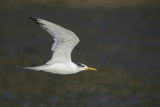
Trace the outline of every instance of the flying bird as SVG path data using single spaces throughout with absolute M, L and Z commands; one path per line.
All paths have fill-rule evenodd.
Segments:
M 42 71 L 54 73 L 59 74 L 71 74 L 86 70 L 95 70 L 96 72 L 96 69 L 89 67 L 88 67 L 84 64 L 81 63 L 77 64 L 73 62 L 72 63 L 71 57 L 71 53 L 75 46 L 79 43 L 79 39 L 73 32 L 62 27 L 58 25 L 48 21 L 35 17 L 28 17 L 31 19 L 37 24 L 41 26 L 44 29 L 50 34 L 51 34 L 55 42 L 53 44 L 51 50 L 53 54 L 52 55 L 51 59 L 43 65 L 34 67 L 25 67 L 23 68 L 37 71 Z

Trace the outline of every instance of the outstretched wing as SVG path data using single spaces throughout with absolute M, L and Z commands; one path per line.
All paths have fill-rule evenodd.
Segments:
M 79 40 L 79 39 L 73 32 L 66 29 L 60 26 L 55 24 L 48 21 L 43 20 L 35 17 L 28 17 L 31 19 L 37 24 L 38 24 L 53 36 L 54 41 L 55 41 L 53 45 L 52 44 L 52 49 L 50 50 L 54 51 L 54 52 L 51 59 L 45 64 L 52 64 L 52 63 L 61 61 L 66 62 L 67 60 L 67 62 L 71 61 L 71 53 L 74 47 L 78 44 Z

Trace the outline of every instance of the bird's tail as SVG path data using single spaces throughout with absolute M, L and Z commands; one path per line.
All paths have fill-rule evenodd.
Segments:
M 21 67 L 24 69 L 32 70 L 36 71 L 40 71 L 41 69 L 38 67 Z
M 31 70 L 38 71 L 42 71 L 43 70 L 41 66 L 36 66 L 38 67 L 16 67 L 18 68 Z
M 30 67 L 16 67 L 19 68 L 31 70 L 38 71 L 42 71 L 46 72 L 46 65 L 40 65 L 42 66 Z

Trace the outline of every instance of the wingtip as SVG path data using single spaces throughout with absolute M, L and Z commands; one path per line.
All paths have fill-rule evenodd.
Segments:
M 35 22 L 37 24 L 39 24 L 38 19 L 37 17 L 30 16 L 27 18 L 29 18 Z

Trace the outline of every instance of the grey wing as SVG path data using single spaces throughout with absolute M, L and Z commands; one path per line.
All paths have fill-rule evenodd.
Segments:
M 79 38 L 72 32 L 60 26 L 55 24 L 48 21 L 43 20 L 35 17 L 28 17 L 30 18 L 34 21 L 35 21 L 36 24 L 38 24 L 53 36 L 55 42 L 54 43 L 51 50 L 54 51 L 54 52 L 51 59 L 45 64 L 51 64 L 55 62 L 61 61 L 65 62 L 67 61 L 71 61 L 71 53 L 73 49 L 79 42 Z

